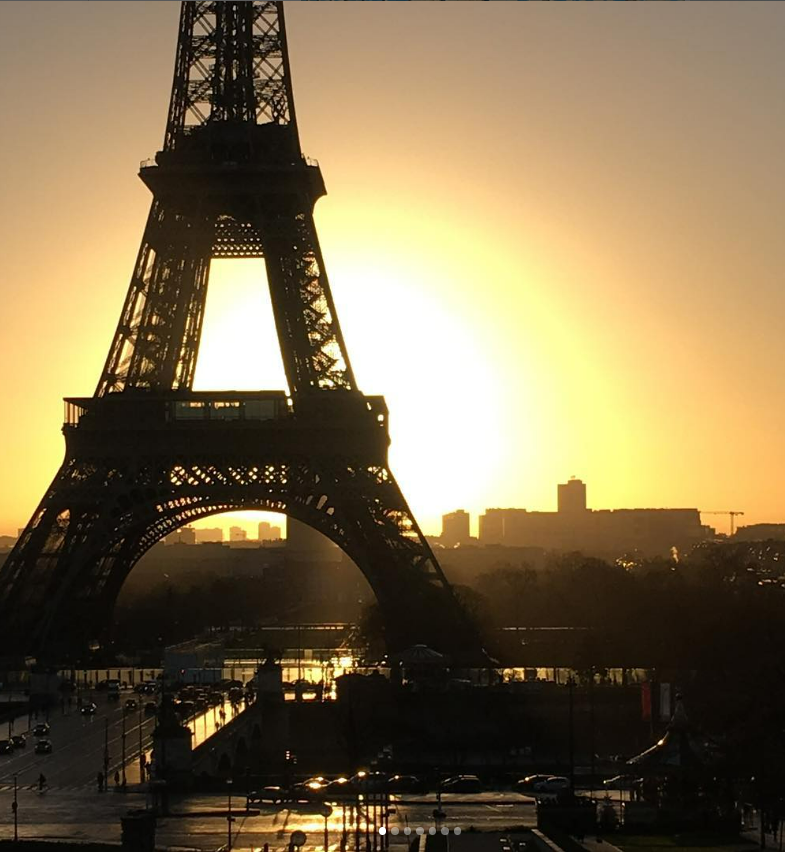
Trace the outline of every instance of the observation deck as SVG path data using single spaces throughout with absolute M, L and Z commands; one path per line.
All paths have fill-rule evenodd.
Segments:
M 126 391 L 100 397 L 66 398 L 63 430 L 69 450 L 101 457 L 132 452 L 156 456 L 185 453 L 254 454 L 267 451 L 279 455 L 307 453 L 328 456 L 362 454 L 385 462 L 389 443 L 387 406 L 382 396 L 368 396 L 340 391 L 320 391 L 295 401 L 283 391 L 228 391 L 178 392 Z

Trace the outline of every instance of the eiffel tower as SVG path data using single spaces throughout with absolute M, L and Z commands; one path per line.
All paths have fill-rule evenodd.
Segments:
M 163 148 L 139 173 L 154 196 L 124 307 L 94 396 L 65 399 L 65 460 L 0 573 L 0 620 L 3 648 L 58 659 L 71 658 L 110 633 L 114 603 L 131 568 L 151 546 L 184 524 L 220 512 L 255 509 L 279 511 L 310 525 L 341 547 L 361 569 L 373 589 L 381 611 L 389 651 L 422 641 L 465 660 L 478 657 L 479 644 L 388 467 L 388 413 L 383 397 L 363 395 L 358 389 L 337 317 L 314 224 L 312 207 L 326 191 L 319 166 L 303 157 L 298 133 L 287 49 L 283 2 L 198 2 L 182 2 L 172 92 Z M 289 391 L 201 392 L 192 391 L 211 258 L 264 258 L 274 317 Z

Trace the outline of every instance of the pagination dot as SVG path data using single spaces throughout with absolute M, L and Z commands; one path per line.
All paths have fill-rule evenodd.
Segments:
M 449 833 L 449 828 L 445 827 L 442 827 L 441 830 L 441 834 L 444 835 L 448 835 Z
M 385 835 L 387 831 L 388 830 L 384 827 L 380 827 L 378 830 L 379 834 L 381 835 Z

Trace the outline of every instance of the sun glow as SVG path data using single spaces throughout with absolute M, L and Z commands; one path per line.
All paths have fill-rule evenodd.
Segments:
M 194 390 L 278 390 L 287 388 L 274 322 L 264 262 L 260 260 L 213 260 L 211 263 L 202 335 L 194 382 Z
M 430 292 L 429 270 L 414 258 L 372 267 L 357 251 L 340 255 L 344 262 L 336 264 L 334 295 L 352 363 L 362 391 L 385 396 L 391 413 L 391 466 L 415 514 L 423 517 L 428 532 L 438 532 L 438 517 L 453 506 L 445 506 L 445 493 L 457 504 L 472 505 L 493 476 L 498 463 L 503 429 L 497 402 L 501 389 L 476 337 L 451 305 L 435 301 Z M 286 384 L 263 261 L 212 261 L 202 338 L 194 385 L 197 390 L 245 390 L 286 388 Z M 249 512 L 220 517 L 222 525 L 254 526 L 256 516 Z

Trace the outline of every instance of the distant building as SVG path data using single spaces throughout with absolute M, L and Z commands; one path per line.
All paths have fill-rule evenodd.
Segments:
M 201 529 L 197 528 L 195 532 L 197 543 L 223 542 L 223 529 L 219 527 L 217 528 L 205 528 Z
M 749 541 L 781 540 L 785 540 L 785 524 L 779 523 L 760 523 L 739 527 L 732 540 Z
M 579 480 L 574 479 L 558 486 L 558 512 L 530 512 L 524 509 L 489 509 L 480 517 L 479 536 L 480 544 L 536 548 L 564 551 L 579 550 L 588 554 L 611 557 L 634 551 L 650 556 L 670 556 L 674 547 L 679 551 L 688 550 L 707 537 L 707 529 L 701 525 L 698 509 L 638 509 L 592 510 L 586 507 L 586 485 Z
M 196 531 L 193 527 L 187 526 L 179 529 L 165 537 L 163 542 L 167 545 L 180 544 L 194 545 L 196 542 Z
M 443 546 L 448 547 L 453 547 L 461 545 L 466 545 L 470 543 L 470 515 L 465 510 L 461 509 L 442 516 L 442 530 L 440 539 Z
M 281 527 L 271 525 L 269 522 L 263 521 L 258 524 L 258 533 L 257 537 L 259 541 L 273 541 L 281 539 Z
M 558 513 L 568 515 L 579 515 L 587 511 L 586 485 L 580 480 L 573 477 L 566 483 L 557 485 L 558 504 Z
M 240 527 L 236 526 L 232 526 L 230 529 L 229 542 L 241 542 L 247 540 L 247 531 Z
M 15 545 L 18 539 L 14 536 L 0 535 L 0 550 L 11 550 Z

